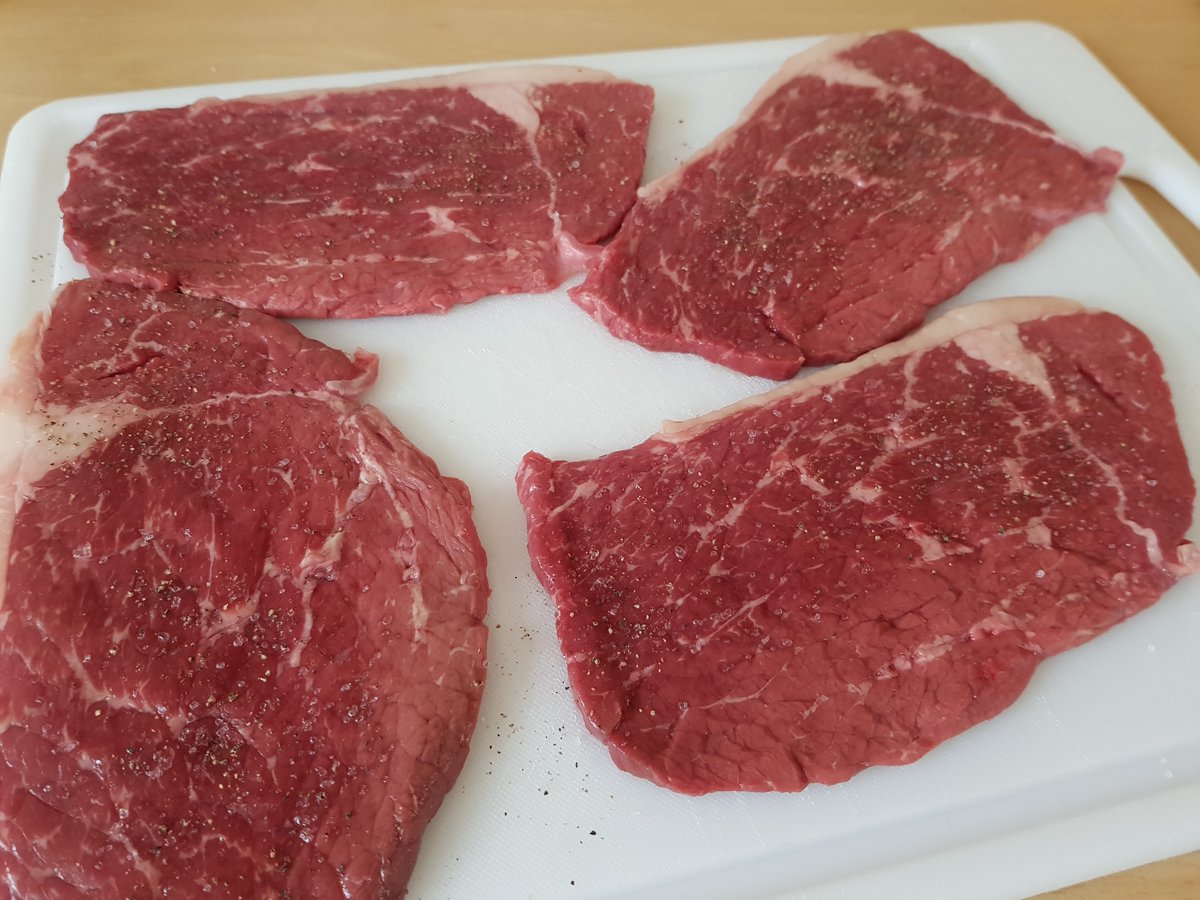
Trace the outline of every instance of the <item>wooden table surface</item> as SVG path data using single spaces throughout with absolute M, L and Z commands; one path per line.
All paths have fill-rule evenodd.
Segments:
M 811 3 L 800 0 L 609 0 L 575 3 L 570 0 L 408 0 L 314 0 L 302 4 L 283 0 L 215 0 L 205 3 L 170 0 L 0 0 L 0 135 L 5 135 L 22 114 L 50 100 L 81 95 L 191 84 L 625 50 L 863 30 L 1007 20 L 1039 20 L 1063 27 L 1081 39 L 1193 155 L 1200 158 L 1200 4 L 1195 0 L 937 0 Z M 1193 900 L 1200 897 L 1200 851 L 1048 894 L 1057 900 Z M 1200 271 L 1200 232 L 1147 187 L 1132 185 L 1139 198 L 1189 260 Z

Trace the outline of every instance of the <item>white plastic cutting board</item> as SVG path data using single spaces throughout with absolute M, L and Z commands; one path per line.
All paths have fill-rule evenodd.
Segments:
M 679 796 L 616 770 L 598 741 L 586 733 L 567 690 L 550 602 L 529 571 L 513 477 L 518 461 L 531 448 L 559 458 L 584 458 L 637 443 L 663 421 L 700 414 L 770 386 L 688 356 L 652 353 L 612 338 L 558 292 L 544 296 L 493 298 L 440 316 L 300 324 L 305 332 L 344 349 L 362 346 L 382 356 L 381 379 L 369 397 L 448 472 L 466 480 L 473 492 L 492 583 L 490 672 L 483 708 L 467 767 L 427 834 L 409 896 L 418 900 L 537 898 L 692 900 L 767 897 L 1003 898 L 1024 895 L 1200 847 L 1200 576 L 1185 582 L 1149 611 L 1089 644 L 1045 663 L 1015 707 L 904 768 L 870 770 L 846 784 L 787 795 Z M 1165 360 L 1192 460 L 1200 461 L 1200 279 L 1123 187 L 1116 188 L 1107 214 L 1086 217 L 1051 235 L 1034 253 L 979 280 L 954 303 L 1015 294 L 1060 294 L 1120 313 L 1147 331 Z M 1025 23 L 932 29 L 926 35 L 998 82 L 1023 106 L 1087 149 L 1106 144 L 1127 154 L 1126 173 L 1149 181 L 1200 226 L 1200 168 L 1073 37 L 1046 26 Z M 360 84 L 446 70 L 427 69 L 155 91 L 60 101 L 29 114 L 12 133 L 0 185 L 0 340 L 6 344 L 34 310 L 46 306 L 53 285 L 82 273 L 62 248 L 56 198 L 64 185 L 66 152 L 105 112 L 183 104 L 202 97 Z M 780 61 L 816 38 L 572 58 L 654 86 L 658 94 L 646 178 L 665 172 L 725 127 Z

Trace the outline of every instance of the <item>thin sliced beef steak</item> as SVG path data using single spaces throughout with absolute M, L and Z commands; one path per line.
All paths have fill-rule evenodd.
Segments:
M 534 569 L 558 606 L 558 629 L 572 685 L 588 726 L 606 741 L 618 766 L 678 791 L 799 790 L 811 783 L 839 783 L 868 766 L 908 763 L 953 735 L 1000 712 L 1017 698 L 1040 660 L 1085 641 L 1147 606 L 1200 563 L 1196 547 L 1185 540 L 1195 493 L 1159 360 L 1145 336 L 1112 314 L 1084 311 L 1064 301 L 1004 301 L 971 306 L 902 341 L 821 375 L 652 438 L 638 447 L 586 462 L 554 462 L 530 453 L 517 475 Z
M 487 575 L 465 485 L 446 477 L 360 396 L 376 376 L 373 356 L 348 358 L 273 318 L 217 302 L 93 282 L 75 282 L 63 289 L 42 329 L 25 334 L 5 391 L 0 534 L 8 545 L 6 579 L 0 601 L 0 882 L 19 897 L 399 897 L 413 867 L 421 833 L 464 763 L 485 676 Z
M 188 107 L 108 115 L 69 155 L 70 182 L 61 199 L 67 245 L 92 274 L 128 284 L 218 298 L 281 316 L 356 317 L 438 311 L 489 295 L 550 289 L 581 268 L 593 244 L 611 235 L 633 202 L 643 166 L 653 90 L 595 70 L 553 66 L 498 69 L 350 90 L 196 103 Z
M 1122 159 L 1109 149 L 1087 156 L 1066 144 L 964 63 L 910 32 L 833 39 L 791 59 L 768 81 L 734 126 L 687 164 L 643 189 L 638 202 L 586 281 L 571 292 L 573 299 L 617 336 L 656 350 L 688 351 L 749 374 L 786 379 L 803 365 L 845 361 L 918 327 L 927 308 L 947 299 L 995 265 L 1021 257 L 1057 225 L 1104 205 Z

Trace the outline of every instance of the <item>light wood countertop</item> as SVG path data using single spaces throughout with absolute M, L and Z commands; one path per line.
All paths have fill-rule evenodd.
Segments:
M 0 135 L 6 136 L 20 115 L 44 103 L 65 97 L 180 85 L 614 51 L 891 28 L 1008 20 L 1039 20 L 1062 27 L 1079 37 L 1194 156 L 1200 157 L 1200 5 L 1194 0 L 912 0 L 905 4 L 862 0 L 818 4 L 791 0 L 607 0 L 582 4 L 564 0 L 408 0 L 346 0 L 297 3 L 280 0 L 216 0 L 206 3 L 148 0 L 107 3 L 91 0 L 0 0 Z M 1199 851 L 1044 895 L 1059 900 L 1200 899 Z M 1138 197 L 1196 269 L 1200 271 L 1200 232 L 1147 187 L 1132 185 Z

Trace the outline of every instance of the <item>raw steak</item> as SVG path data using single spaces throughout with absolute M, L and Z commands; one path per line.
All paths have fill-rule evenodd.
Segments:
M 1122 159 L 1106 149 L 1089 156 L 1066 144 L 964 63 L 911 32 L 833 39 L 787 61 L 759 92 L 736 124 L 690 162 L 643 189 L 636 206 L 585 282 L 570 293 L 574 300 L 617 336 L 656 350 L 686 351 L 749 374 L 786 379 L 803 365 L 845 361 L 918 327 L 927 308 L 948 299 L 992 266 L 1023 256 L 1053 228 L 1083 213 L 1102 209 Z
M 359 396 L 375 378 L 375 358 L 361 352 L 353 359 L 304 337 L 287 323 L 217 302 L 93 282 L 74 282 L 61 292 L 44 326 L 23 336 L 4 395 L 0 524 L 8 565 L 0 602 L 0 884 L 18 897 L 399 897 L 413 867 L 421 834 L 464 762 L 484 680 L 486 574 L 465 485 L 448 478 Z
M 492 294 L 548 290 L 582 267 L 591 245 L 611 235 L 634 200 L 644 158 L 653 91 L 601 72 L 573 67 L 529 67 L 488 70 L 351 90 L 199 102 L 188 107 L 109 115 L 69 155 L 70 182 L 61 199 L 67 245 L 92 274 L 128 284 L 218 298 L 281 316 L 356 317 L 438 311 Z
M 1200 566 L 1200 552 L 1185 540 L 1195 492 L 1159 361 L 1146 337 L 1112 314 L 1080 311 L 1075 303 L 1025 300 L 973 305 L 902 341 L 823 374 L 657 436 L 634 448 L 587 462 L 555 462 L 530 453 L 517 475 L 534 569 L 558 606 L 558 630 L 575 694 L 588 725 L 606 741 L 618 766 L 678 791 L 799 790 L 811 783 L 837 783 L 872 765 L 909 763 L 942 741 L 999 712 L 1016 700 L 1040 660 L 1085 641 L 1156 601 L 1177 579 Z

